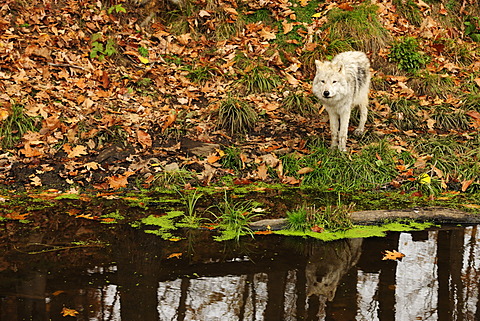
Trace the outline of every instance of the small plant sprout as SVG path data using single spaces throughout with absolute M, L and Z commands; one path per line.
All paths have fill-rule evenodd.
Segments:
M 195 226 L 199 223 L 201 219 L 197 214 L 196 209 L 196 205 L 198 201 L 203 195 L 204 194 L 198 193 L 197 195 L 197 190 L 196 190 L 192 193 L 187 193 L 181 194 L 183 200 L 186 206 L 186 212 L 182 221 L 187 224 L 190 225 Z

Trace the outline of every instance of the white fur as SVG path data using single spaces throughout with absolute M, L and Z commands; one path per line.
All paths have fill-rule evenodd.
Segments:
M 329 114 L 330 126 L 332 138 L 332 148 L 337 148 L 342 151 L 346 151 L 346 145 L 349 121 L 352 108 L 359 105 L 360 113 L 360 119 L 358 128 L 354 132 L 355 136 L 363 133 L 368 111 L 368 96 L 370 84 L 370 63 L 365 53 L 356 51 L 350 51 L 338 54 L 331 62 L 325 62 L 315 61 L 316 67 L 316 74 L 314 79 L 312 91 L 319 99 Z

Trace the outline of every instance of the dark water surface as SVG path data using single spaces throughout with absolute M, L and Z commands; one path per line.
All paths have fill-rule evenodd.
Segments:
M 182 320 L 214 321 L 251 320 L 480 320 L 479 280 L 480 276 L 480 233 L 477 226 L 467 226 L 408 233 L 390 233 L 386 238 L 353 239 L 326 243 L 318 241 L 280 237 L 271 235 L 257 236 L 255 240 L 246 239 L 239 244 L 211 242 L 211 236 L 201 232 L 189 232 L 186 240 L 171 243 L 128 227 L 105 229 L 98 239 L 111 245 L 103 247 L 53 248 L 57 241 L 52 237 L 41 244 L 35 242 L 35 234 L 28 235 L 32 242 L 21 246 L 17 243 L 4 244 L 0 253 L 0 321 L 33 320 L 121 320 L 125 321 Z M 401 262 L 382 260 L 382 251 L 394 249 L 406 255 Z M 87 226 L 79 226 L 71 237 L 78 238 L 91 232 Z M 64 307 L 78 311 L 75 317 L 64 317 L 61 312 Z

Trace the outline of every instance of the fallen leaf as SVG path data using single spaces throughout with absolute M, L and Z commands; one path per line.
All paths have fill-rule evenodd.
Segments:
M 480 87 L 480 77 L 476 78 L 475 77 L 474 82 L 478 85 L 476 86 Z
M 115 189 L 126 187 L 128 184 L 128 177 L 129 177 L 134 174 L 134 172 L 128 171 L 121 175 L 114 175 L 110 177 L 107 177 L 107 181 L 109 185 L 110 188 Z
M 29 214 L 30 213 L 20 214 L 17 212 L 10 212 L 12 213 L 7 213 L 4 217 L 8 219 L 15 220 L 24 220 Z
M 402 253 L 398 252 L 395 250 L 392 251 L 386 250 L 385 249 L 384 256 L 382 259 L 383 260 L 399 260 L 399 261 L 406 256 Z
M 215 154 L 212 154 L 207 157 L 207 162 L 211 164 L 216 163 L 219 159 L 220 161 L 221 157 Z
M 142 130 L 137 130 L 137 139 L 144 149 L 149 148 L 152 146 L 152 139 L 151 135 L 146 132 Z
M 468 189 L 468 188 L 475 180 L 475 178 L 471 178 L 473 179 L 463 181 L 462 184 L 461 191 L 464 192 Z
M 270 230 L 266 230 L 264 231 L 255 231 L 254 234 L 257 235 L 269 235 L 274 233 Z
M 480 209 L 480 205 L 476 204 L 463 204 L 461 205 L 467 208 L 474 209 Z
M 287 20 L 283 20 L 282 23 L 283 29 L 283 33 L 286 34 L 293 30 L 293 23 L 289 23 Z
M 298 175 L 303 175 L 314 171 L 314 169 L 310 167 L 305 167 L 303 168 L 302 168 L 299 170 L 297 172 Z
M 168 259 L 175 258 L 180 259 L 183 254 L 184 253 L 174 253 L 170 254 L 167 258 Z
M 43 151 L 40 149 L 35 147 L 31 147 L 30 144 L 31 143 L 26 143 L 23 149 L 20 149 L 20 152 L 26 156 L 24 157 L 34 157 L 41 156 L 43 155 Z
M 418 179 L 420 184 L 427 184 L 427 185 L 431 183 L 431 178 L 427 173 L 423 173 L 419 175 Z
M 79 156 L 88 154 L 86 150 L 87 149 L 86 147 L 82 145 L 78 145 L 73 148 L 72 148 L 70 144 L 67 143 L 63 145 L 63 150 L 67 153 L 67 157 L 70 158 L 74 158 Z
M 257 169 L 257 175 L 259 179 L 264 180 L 268 177 L 268 168 L 265 164 L 261 164 Z
M 316 225 L 312 227 L 311 230 L 312 231 L 317 233 L 321 233 L 325 230 L 324 229 L 323 227 L 318 227 L 320 226 Z
M 166 122 L 165 120 L 165 122 L 162 127 L 162 132 L 163 132 L 175 122 L 176 118 L 176 113 L 172 112 L 168 115 Z
M 80 313 L 79 312 L 73 309 L 68 309 L 70 308 L 63 307 L 62 311 L 61 312 L 62 316 L 71 316 L 75 317 L 75 316 Z
M 260 37 L 264 40 L 272 40 L 276 39 L 276 36 L 274 32 L 269 31 L 264 28 L 265 29 L 260 30 L 259 33 Z

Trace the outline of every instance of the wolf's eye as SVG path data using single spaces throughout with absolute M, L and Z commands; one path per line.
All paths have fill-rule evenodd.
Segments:
M 325 83 L 325 80 L 321 80 L 321 83 Z
M 334 84 L 338 82 L 335 80 L 331 82 L 334 83 Z

